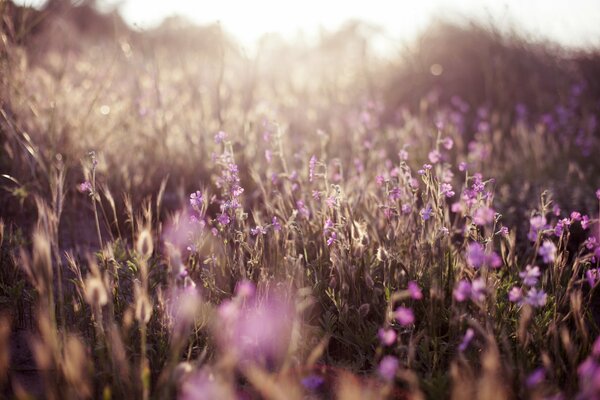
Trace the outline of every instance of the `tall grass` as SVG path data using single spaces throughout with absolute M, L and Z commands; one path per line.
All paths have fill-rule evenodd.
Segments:
M 426 92 L 414 89 L 414 98 L 392 97 L 395 85 L 409 85 L 411 69 L 402 70 L 401 80 L 389 79 L 392 67 L 370 50 L 368 34 L 356 23 L 314 45 L 286 43 L 276 38 L 264 39 L 255 57 L 246 56 L 219 27 L 196 28 L 173 19 L 157 30 L 140 34 L 119 30 L 107 38 L 83 35 L 73 42 L 60 39 L 63 32 L 79 32 L 65 15 L 46 19 L 43 36 L 32 34 L 23 42 L 7 22 L 1 25 L 0 70 L 0 118 L 2 203 L 0 293 L 3 305 L 0 328 L 0 390 L 8 398 L 176 398 L 189 399 L 416 398 L 595 398 L 600 352 L 597 337 L 600 241 L 599 206 L 597 99 L 584 74 L 560 82 L 552 107 L 525 98 L 506 103 L 511 93 L 494 92 L 502 101 L 451 92 L 456 79 L 442 85 L 424 78 Z M 37 385 L 28 386 L 12 363 L 20 350 L 11 344 L 20 331 L 27 330 Z M 562 80 L 562 63 L 577 67 L 572 58 L 547 68 Z M 503 38 L 490 34 L 488 44 L 510 49 Z M 544 66 L 548 59 L 526 50 L 523 54 Z M 528 80 L 526 71 L 513 79 Z

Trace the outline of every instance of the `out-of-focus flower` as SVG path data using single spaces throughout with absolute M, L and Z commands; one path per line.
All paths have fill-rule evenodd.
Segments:
M 423 294 L 420 287 L 419 286 L 415 281 L 409 281 L 408 284 L 408 290 L 411 298 L 415 300 L 420 300 L 423 298 Z
M 441 140 L 441 144 L 444 145 L 442 146 L 448 150 L 452 149 L 454 143 L 452 138 L 450 137 L 446 137 Z
M 220 131 L 215 134 L 214 139 L 217 144 L 219 144 L 221 143 L 226 139 L 227 135 L 224 131 Z
M 378 336 L 380 340 L 383 345 L 388 346 L 392 345 L 396 340 L 397 336 L 396 332 L 392 329 L 388 329 L 380 328 L 378 332 Z
M 237 398 L 231 385 L 220 379 L 213 374 L 206 371 L 202 370 L 185 380 L 181 387 L 181 394 L 179 398 L 181 400 L 212 400 L 216 399 L 231 400 Z
M 531 374 L 530 373 L 526 379 L 526 386 L 529 388 L 535 387 L 544 381 L 546 376 L 545 369 L 541 367 L 534 370 Z
M 540 270 L 538 266 L 536 266 L 527 265 L 526 270 L 519 273 L 519 276 L 523 279 L 523 283 L 528 286 L 534 286 L 536 285 L 541 274 Z
M 252 362 L 264 365 L 275 365 L 282 361 L 285 356 L 291 337 L 294 316 L 293 309 L 286 299 L 272 294 L 268 300 L 259 302 L 247 299 L 243 308 L 241 303 L 235 300 L 222 303 L 218 310 L 219 319 L 216 328 L 218 333 L 216 337 L 222 350 L 237 358 L 239 362 Z
M 438 163 L 441 159 L 441 153 L 437 150 L 433 150 L 428 154 L 428 158 L 431 163 L 434 164 Z
M 203 198 L 202 193 L 199 191 L 193 192 L 195 193 L 190 194 L 190 200 L 189 198 L 190 206 L 192 206 L 195 210 L 199 210 L 202 206 Z
M 486 286 L 484 280 L 481 278 L 477 278 L 472 281 L 471 286 L 471 298 L 473 301 L 477 301 L 481 302 L 481 301 L 485 300 L 486 290 Z
M 88 181 L 84 181 L 78 185 L 78 190 L 83 193 L 88 192 L 91 194 L 93 190 L 93 188 L 90 182 Z
M 534 307 L 541 307 L 545 305 L 547 300 L 547 295 L 543 290 L 539 290 L 536 288 L 531 288 L 528 292 L 526 297 L 525 300 L 526 303 Z
M 591 287 L 595 287 L 598 282 L 599 282 L 600 278 L 600 268 L 595 268 L 597 269 L 591 269 L 587 270 L 585 274 L 587 282 Z
M 493 222 L 495 218 L 496 214 L 495 210 L 489 207 L 479 207 L 474 213 L 473 216 L 473 222 L 474 224 L 482 226 Z
M 396 309 L 394 316 L 395 318 L 401 326 L 408 326 L 414 323 L 415 319 L 413 311 L 409 308 L 401 306 Z
M 548 264 L 554 262 L 556 255 L 556 249 L 557 251 L 555 244 L 551 241 L 546 239 L 540 247 L 538 253 L 543 259 L 544 263 Z
M 320 376 L 315 374 L 312 374 L 305 377 L 301 380 L 301 384 L 307 389 L 313 391 L 317 390 L 325 381 L 323 377 Z
M 420 211 L 420 214 L 423 221 L 427 221 L 431 217 L 432 209 L 431 205 L 428 204 L 427 206 Z
M 516 303 L 521 303 L 523 296 L 522 289 L 519 287 L 514 286 L 510 291 L 508 295 L 509 301 Z
M 271 225 L 274 231 L 280 231 L 282 227 L 278 220 L 279 219 L 275 216 L 273 216 L 272 220 Z
M 456 194 L 455 193 L 451 184 L 447 183 L 442 183 L 440 186 L 440 193 L 444 196 L 448 198 L 452 197 Z
M 298 212 L 300 216 L 306 219 L 309 219 L 310 215 L 310 212 L 302 200 L 297 200 L 296 204 Z
M 399 362 L 397 358 L 393 356 L 388 355 L 383 357 L 379 364 L 378 371 L 381 377 L 388 381 L 393 381 L 395 377 L 397 371 L 399 367 Z
M 252 228 L 251 227 L 250 232 L 252 236 L 266 235 L 267 231 L 266 231 L 265 227 L 258 225 L 254 228 Z
M 468 328 L 465 333 L 464 337 L 459 345 L 459 351 L 464 352 L 468 347 L 473 338 L 474 338 L 475 334 L 474 330 L 472 328 Z
M 471 294 L 471 284 L 466 280 L 460 280 L 454 289 L 453 294 L 454 298 L 459 302 L 462 302 L 470 298 Z
M 237 283 L 235 290 L 236 296 L 240 298 L 247 299 L 251 298 L 254 296 L 256 289 L 254 283 L 248 280 L 245 279 Z
M 485 249 L 483 245 L 477 242 L 473 242 L 468 245 L 466 254 L 467 256 L 467 261 L 474 269 L 478 269 L 485 266 L 492 268 L 498 268 L 502 265 L 502 261 L 498 255 L 494 251 L 489 252 L 485 251 Z

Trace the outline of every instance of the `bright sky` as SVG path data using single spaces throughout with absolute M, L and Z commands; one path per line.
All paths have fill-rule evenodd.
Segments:
M 320 28 L 335 29 L 347 20 L 356 18 L 375 23 L 385 28 L 392 38 L 411 39 L 435 17 L 447 17 L 458 18 L 465 17 L 492 18 L 501 25 L 511 24 L 530 35 L 536 37 L 549 38 L 569 46 L 600 45 L 600 0 L 386 0 L 350 0 L 342 1 L 320 0 L 287 1 L 279 0 L 100 0 L 101 4 L 118 5 L 124 18 L 130 23 L 142 28 L 156 25 L 166 16 L 180 14 L 198 23 L 208 23 L 218 21 L 244 44 L 249 45 L 266 33 L 276 32 L 291 38 L 301 30 L 308 35 L 316 34 Z M 20 4 L 41 5 L 45 0 L 16 0 Z

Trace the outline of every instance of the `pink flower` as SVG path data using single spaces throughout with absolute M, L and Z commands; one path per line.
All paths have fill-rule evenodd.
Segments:
M 383 345 L 388 346 L 392 345 L 396 340 L 397 336 L 396 332 L 392 329 L 388 329 L 380 328 L 378 332 L 378 336 L 380 340 Z
M 415 319 L 413 311 L 409 308 L 400 306 L 402 307 L 397 308 L 394 314 L 395 317 L 398 322 L 401 326 L 408 326 L 414 323 Z
M 421 290 L 417 283 L 414 281 L 409 281 L 408 284 L 408 290 L 410 294 L 410 297 L 415 300 L 419 300 L 423 298 L 423 295 Z

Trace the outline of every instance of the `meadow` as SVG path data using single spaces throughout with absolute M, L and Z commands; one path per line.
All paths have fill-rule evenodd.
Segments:
M 372 44 L 382 35 L 375 27 L 356 21 L 322 35 L 316 43 L 266 36 L 252 53 L 244 49 L 218 25 L 196 26 L 179 18 L 169 18 L 160 27 L 140 32 L 129 29 L 117 14 L 101 15 L 85 4 L 75 7 L 57 0 L 44 12 L 16 7 L 10 1 L 0 0 L 0 397 L 10 399 L 600 399 L 600 293 L 600 128 L 600 52 L 566 49 L 552 43 L 533 42 L 484 24 L 435 22 L 416 42 L 381 55 Z

